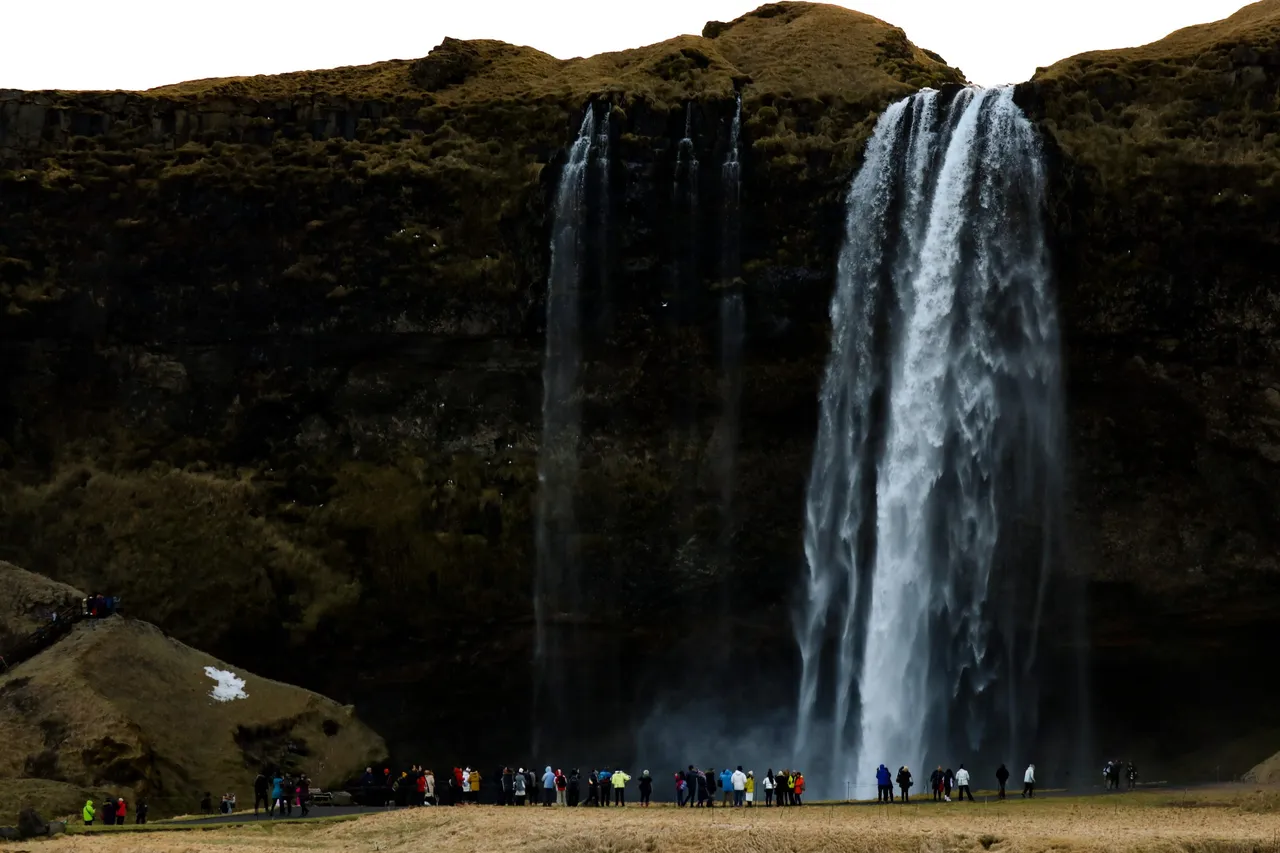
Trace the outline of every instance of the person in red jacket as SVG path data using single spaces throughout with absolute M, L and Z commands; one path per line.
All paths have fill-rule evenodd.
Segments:
M 126 815 L 127 809 L 125 800 L 123 798 L 119 798 L 117 802 L 116 813 L 116 823 L 123 825 L 126 821 Z

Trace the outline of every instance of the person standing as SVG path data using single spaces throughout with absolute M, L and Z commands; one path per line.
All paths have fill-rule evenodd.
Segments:
M 82 810 L 82 818 L 85 826 L 92 826 L 96 815 L 96 811 L 91 800 L 87 800 Z
M 719 778 L 719 783 L 722 794 L 722 805 L 728 807 L 731 803 L 733 795 L 733 781 L 732 783 L 733 772 L 728 768 L 724 768 L 721 772 Z
M 555 774 L 556 804 L 559 806 L 566 806 L 567 778 L 561 769 L 556 769 Z
M 143 825 L 147 824 L 148 804 L 143 800 L 139 800 L 135 809 L 135 824 L 139 825 Z
M 884 764 L 880 764 L 876 772 L 877 788 L 877 802 L 891 803 L 893 798 L 892 791 L 892 780 L 890 772 Z
M 598 782 L 600 798 L 600 807 L 610 806 L 612 782 L 612 773 L 606 768 L 600 770 L 598 776 Z
M 514 775 L 513 782 L 514 801 L 516 806 L 521 806 L 525 805 L 527 793 L 527 787 L 523 768 L 519 768 Z
M 686 799 L 687 783 L 684 771 L 677 771 L 674 775 L 674 781 L 677 798 L 677 806 L 683 808 L 686 804 Z
M 970 788 L 970 774 L 965 768 L 962 763 L 956 774 L 956 781 L 958 788 L 958 799 L 963 802 L 967 795 L 969 802 L 974 802 Z
M 581 794 L 580 773 L 578 769 L 574 768 L 569 775 L 566 796 L 568 807 L 576 807 L 580 804 Z
M 912 775 L 908 767 L 904 765 L 900 767 L 896 777 L 896 780 L 901 792 L 901 802 L 905 804 L 909 803 L 909 791 L 912 784 Z
M 944 773 L 944 801 L 950 803 L 952 792 L 955 785 L 956 775 L 949 766 Z
M 730 783 L 733 793 L 733 807 L 738 808 L 743 806 L 745 802 L 746 776 L 741 765 L 730 775 Z
M 939 802 L 942 798 L 943 772 L 939 764 L 930 776 L 930 786 L 932 793 L 932 798 L 934 802 Z
M 127 811 L 127 806 L 124 798 L 118 798 L 116 805 L 116 813 L 115 811 L 117 825 L 123 825 L 126 823 Z
M 771 767 L 767 769 L 766 774 L 763 779 L 765 798 L 765 803 L 766 807 L 773 807 L 775 783 L 775 776 Z
M 625 806 L 625 784 L 632 778 L 620 768 L 617 768 L 611 778 L 614 794 L 614 802 L 616 806 Z
M 274 817 L 277 805 L 279 805 L 282 794 L 282 790 L 283 778 L 278 774 L 274 774 L 270 784 L 271 803 L 268 812 L 268 817 Z
M 802 805 L 802 800 L 805 789 L 805 780 L 802 771 L 796 770 L 794 776 L 794 781 L 795 785 L 794 792 L 794 805 L 798 806 Z
M 110 826 L 115 824 L 115 804 L 113 799 L 107 798 L 103 803 L 100 809 L 104 825 Z M 206 793 L 206 798 L 209 796 Z
M 555 796 L 555 774 L 550 766 L 546 766 L 544 772 L 542 780 L 543 796 L 543 807 L 550 807 L 553 805 Z
M 254 780 L 254 791 L 255 795 L 254 806 L 254 814 L 256 817 L 259 813 L 259 802 L 264 810 L 268 810 L 268 780 L 264 772 L 260 772 Z
M 748 771 L 745 786 L 745 801 L 747 807 L 753 807 L 754 802 L 755 782 L 753 771 Z
M 515 793 L 514 774 L 512 768 L 506 767 L 502 770 L 501 779 L 502 805 L 513 805 Z
M 305 819 L 310 811 L 311 796 L 310 787 L 310 780 L 303 773 L 298 780 L 297 788 L 300 811 L 300 816 Z M 412 783 L 416 789 L 418 779 L 414 779 Z
M 648 770 L 643 770 L 639 783 L 640 804 L 645 808 L 649 807 L 652 793 L 653 780 Z
M 587 778 L 588 794 L 585 806 L 599 806 L 599 786 L 598 771 L 593 768 L 589 773 Z
M 1022 795 L 1025 798 L 1034 798 L 1034 790 L 1036 782 L 1035 777 L 1035 764 L 1030 764 L 1024 774 L 1024 787 Z
M 1003 801 L 1006 797 L 1006 787 L 1008 779 L 1010 775 L 1008 770 L 1002 762 L 996 772 L 996 777 L 998 784 L 998 799 Z

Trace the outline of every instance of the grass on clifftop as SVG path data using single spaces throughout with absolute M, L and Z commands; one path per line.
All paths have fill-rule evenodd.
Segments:
M 562 61 L 535 49 L 489 40 L 462 41 L 447 39 L 421 61 L 393 60 L 372 65 L 276 75 L 198 80 L 148 90 L 147 95 L 190 99 L 230 98 L 281 99 L 315 95 L 357 98 L 423 97 L 432 102 L 455 105 L 496 100 L 580 100 L 613 92 L 662 100 L 731 96 L 736 84 L 752 83 L 756 90 L 785 96 L 841 97 L 857 101 L 876 101 L 928 85 L 960 81 L 962 77 L 937 57 L 910 44 L 902 30 L 875 18 L 837 6 L 796 2 L 768 4 L 729 23 L 710 23 L 705 36 L 683 35 L 651 46 Z
M 1084 53 L 1039 70 L 1033 81 L 1043 94 L 1049 128 L 1068 153 L 1091 162 L 1105 175 L 1120 179 L 1131 174 L 1153 174 L 1176 182 L 1182 163 L 1215 164 L 1232 171 L 1244 169 L 1259 182 L 1274 185 L 1280 149 L 1280 103 L 1275 95 L 1280 58 L 1280 0 L 1264 0 L 1244 8 L 1225 20 L 1181 29 L 1159 41 L 1141 47 Z

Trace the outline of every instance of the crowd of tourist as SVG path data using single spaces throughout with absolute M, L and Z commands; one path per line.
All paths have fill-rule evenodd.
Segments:
M 960 763 L 959 770 L 945 769 L 940 765 L 929 775 L 929 788 L 934 801 L 952 802 L 952 792 L 962 802 L 967 798 L 970 802 L 974 801 L 971 788 L 971 773 Z M 892 803 L 896 801 L 909 804 L 911 790 L 914 785 L 914 776 L 907 766 L 901 766 L 895 775 L 882 763 L 876 770 L 877 794 L 878 802 Z M 1002 763 L 994 773 L 998 786 L 998 800 L 1006 799 L 1006 786 L 1011 774 Z M 1035 764 L 1030 764 L 1024 773 L 1023 798 L 1033 798 L 1035 789 Z M 894 791 L 895 783 L 899 792 L 896 799 Z
M 439 782 L 432 770 L 416 766 L 395 776 L 387 767 L 379 774 L 366 767 L 355 796 L 364 805 L 474 805 L 483 801 L 506 806 L 539 805 L 545 807 L 625 807 L 629 791 L 640 807 L 650 806 L 654 792 L 654 778 L 649 770 L 643 770 L 636 779 L 620 767 L 592 769 L 584 773 L 578 769 L 563 770 L 547 766 L 539 773 L 530 768 L 503 766 L 488 777 L 472 767 L 455 767 Z M 758 782 L 754 772 L 741 768 L 699 769 L 692 765 L 673 774 L 675 800 L 680 807 L 705 808 L 715 807 L 718 794 L 723 807 L 749 807 L 757 804 L 757 791 L 763 791 L 765 806 L 800 806 L 805 789 L 805 778 L 800 771 L 769 769 Z
M 126 824 L 129 809 L 124 798 L 117 798 L 109 797 L 95 807 L 92 800 L 87 800 L 83 807 L 81 816 L 85 826 L 91 826 L 100 820 L 102 825 L 122 825 Z M 148 804 L 140 800 L 137 804 L 135 811 L 135 824 L 144 826 L 147 822 Z
M 258 816 L 260 806 L 269 817 L 292 817 L 294 808 L 298 807 L 300 818 L 309 815 L 311 804 L 311 780 L 303 773 L 296 777 L 280 772 L 269 773 L 264 771 L 254 779 L 254 814 Z M 233 813 L 236 803 L 234 794 L 227 794 L 223 798 L 220 810 L 225 814 Z M 212 810 L 211 794 L 207 794 L 202 807 L 207 814 Z

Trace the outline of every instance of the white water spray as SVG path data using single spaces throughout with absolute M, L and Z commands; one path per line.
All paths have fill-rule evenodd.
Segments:
M 1061 508 L 1061 387 L 1058 332 L 1042 224 L 1044 177 L 1035 131 L 1013 102 L 1012 90 L 965 90 L 949 98 L 930 90 L 889 108 L 881 118 L 849 195 L 847 228 L 832 305 L 833 342 L 821 397 L 821 413 L 806 505 L 807 598 L 796 624 L 802 662 L 795 755 L 817 768 L 813 776 L 829 795 L 842 795 L 851 781 L 858 796 L 869 796 L 877 764 L 918 768 L 997 754 L 1010 761 L 1035 720 L 1034 661 L 1039 601 L 1058 546 Z M 815 735 L 830 725 L 830 742 Z

